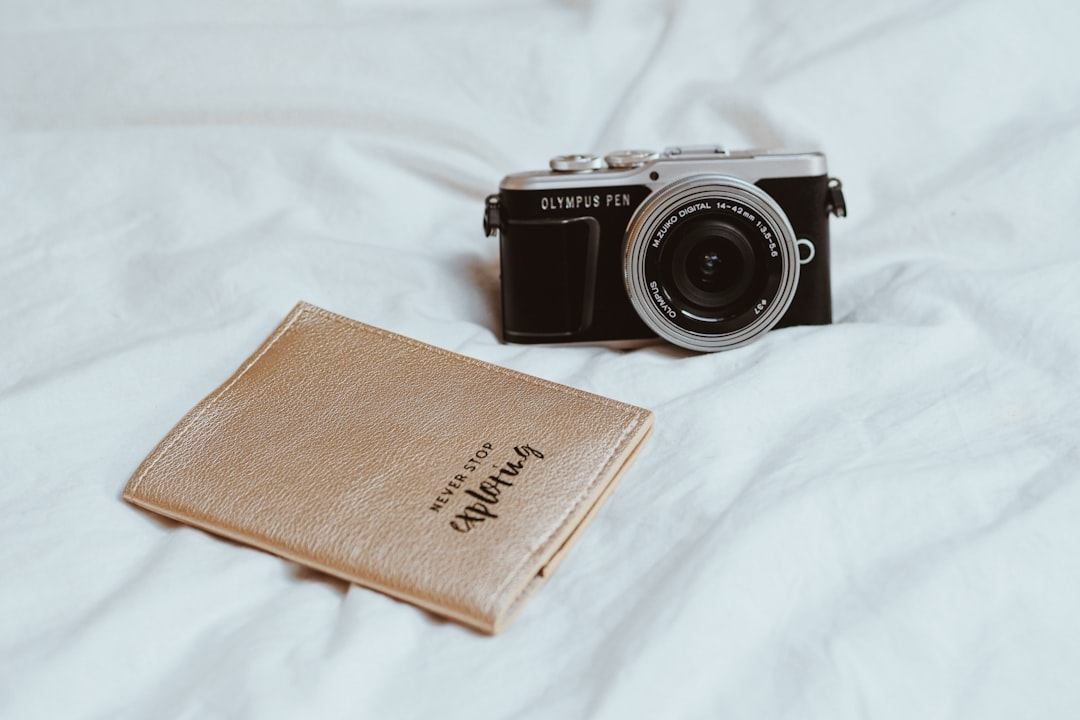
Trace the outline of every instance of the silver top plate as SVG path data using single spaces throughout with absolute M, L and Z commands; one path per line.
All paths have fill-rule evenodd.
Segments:
M 751 183 L 768 178 L 803 177 L 827 175 L 826 155 L 819 152 L 795 152 L 771 150 L 753 150 L 729 151 L 714 145 L 704 146 L 683 146 L 668 148 L 658 155 L 647 151 L 633 151 L 653 155 L 652 159 L 629 167 L 613 167 L 600 160 L 598 169 L 585 168 L 559 171 L 535 171 L 507 175 L 500 183 L 500 190 L 548 190 L 570 188 L 640 185 L 656 190 L 689 175 L 706 174 L 729 175 Z M 594 156 L 572 156 L 576 158 L 589 157 L 592 165 Z

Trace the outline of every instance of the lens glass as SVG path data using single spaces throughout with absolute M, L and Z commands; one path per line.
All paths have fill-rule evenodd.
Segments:
M 733 285 L 743 276 L 745 262 L 733 244 L 716 238 L 710 238 L 699 242 L 691 251 L 684 268 L 687 277 L 692 285 L 703 292 L 712 294 Z
M 661 259 L 668 269 L 665 285 L 669 287 L 676 303 L 699 316 L 718 317 L 736 312 L 754 279 L 757 265 L 752 247 L 746 235 L 733 224 L 717 218 L 702 217 L 693 220 L 671 239 L 666 258 Z
M 661 279 L 662 292 L 677 311 L 689 321 L 716 323 L 738 316 L 752 306 L 764 283 L 764 261 L 758 259 L 761 249 L 756 248 L 743 222 L 737 218 L 725 217 L 710 212 L 699 212 L 696 216 L 674 226 L 657 258 L 656 268 Z

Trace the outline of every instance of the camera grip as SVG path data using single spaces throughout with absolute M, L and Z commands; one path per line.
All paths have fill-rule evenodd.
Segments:
M 592 322 L 600 228 L 596 219 L 592 217 L 505 221 L 500 234 L 503 326 L 504 339 L 513 342 L 545 342 L 574 336 L 588 327 Z

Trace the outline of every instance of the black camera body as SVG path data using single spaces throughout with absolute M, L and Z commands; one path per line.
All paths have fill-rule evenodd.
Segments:
M 658 336 L 692 350 L 713 351 L 744 345 L 774 327 L 831 323 L 828 214 L 846 215 L 840 183 L 828 177 L 824 154 L 765 151 L 729 152 L 715 146 L 668 148 L 662 152 L 622 151 L 602 157 L 587 155 L 560 156 L 551 160 L 551 170 L 510 175 L 502 180 L 499 193 L 487 198 L 485 232 L 500 235 L 503 334 L 505 341 L 519 343 L 584 343 L 641 340 Z

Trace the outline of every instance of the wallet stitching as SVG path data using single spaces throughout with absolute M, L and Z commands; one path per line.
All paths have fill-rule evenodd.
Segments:
M 205 402 L 195 415 L 190 416 L 173 438 L 162 448 L 139 474 L 131 481 L 130 490 L 134 492 L 148 473 L 158 464 L 183 437 L 194 424 L 211 409 L 213 405 L 239 381 L 291 328 L 302 315 L 304 310 L 295 313 L 283 323 L 276 333 L 258 353 L 227 383 Z
M 620 454 L 627 441 L 632 430 L 641 424 L 643 414 L 639 411 L 626 426 L 620 436 L 613 450 L 609 453 L 602 466 L 600 472 L 596 473 L 591 481 L 569 510 L 558 519 L 553 530 L 546 536 L 537 549 L 544 548 L 550 544 L 552 538 L 562 530 L 569 518 L 573 516 L 585 501 L 591 491 L 598 483 L 600 479 L 607 476 L 609 467 L 614 459 Z M 536 552 L 535 549 L 520 562 L 500 585 L 495 593 L 496 597 L 500 596 L 505 589 L 527 563 L 531 561 Z M 515 607 L 516 600 L 522 593 L 517 593 L 506 608 L 509 610 Z M 528 589 L 527 582 L 522 592 Z
M 639 425 L 648 415 L 648 411 L 625 403 L 540 378 L 441 348 L 347 318 L 307 303 L 300 303 L 262 349 L 255 354 L 239 372 L 208 399 L 196 413 L 190 416 L 176 434 L 131 482 L 130 489 L 133 493 L 147 475 L 209 410 L 297 324 L 304 314 L 309 312 L 344 326 L 353 331 L 372 334 L 405 344 L 414 350 L 433 351 L 452 360 L 489 369 L 501 374 L 577 397 L 588 397 L 609 408 L 632 412 L 631 421 L 626 425 L 615 446 L 574 504 L 556 523 L 554 529 L 546 535 L 537 550 L 550 544 L 551 540 L 577 511 L 601 478 L 606 476 L 611 462 L 622 450 L 632 429 Z M 495 592 L 496 599 L 518 575 L 521 569 L 535 557 L 534 549 L 509 573 Z M 517 593 L 506 607 L 512 609 L 521 593 Z

